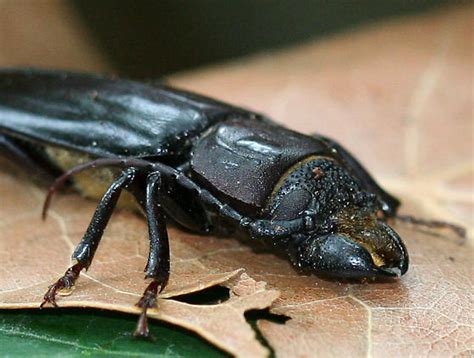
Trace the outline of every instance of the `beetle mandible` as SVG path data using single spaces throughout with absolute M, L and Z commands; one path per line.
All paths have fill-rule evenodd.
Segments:
M 0 70 L 0 153 L 19 162 L 32 173 L 46 177 L 60 176 L 50 190 L 45 206 L 45 214 L 52 193 L 73 174 L 93 168 L 112 181 L 103 195 L 92 180 L 78 179 L 72 183 L 83 194 L 100 200 L 89 226 L 72 256 L 74 263 L 58 281 L 49 287 L 41 306 L 47 303 L 56 306 L 56 294 L 59 290 L 72 287 L 82 270 L 90 266 L 105 228 L 123 190 L 133 195 L 146 217 L 149 229 L 149 255 L 145 270 L 146 278 L 151 279 L 137 305 L 143 309 L 136 334 L 147 336 L 146 309 L 156 305 L 157 295 L 167 285 L 170 267 L 167 221 L 171 220 L 188 230 L 201 234 L 242 235 L 265 242 L 285 252 L 296 267 L 335 277 L 390 277 L 403 275 L 408 270 L 409 260 L 407 250 L 399 236 L 387 223 L 387 219 L 396 216 L 399 201 L 381 188 L 355 158 L 335 141 L 317 134 L 310 136 L 292 131 L 259 114 L 205 97 L 159 84 L 150 84 L 87 74 L 27 69 Z

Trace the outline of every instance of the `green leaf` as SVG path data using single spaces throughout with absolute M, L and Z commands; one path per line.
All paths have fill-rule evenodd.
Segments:
M 182 329 L 156 321 L 150 321 L 150 330 L 155 339 L 151 341 L 134 338 L 132 334 L 136 324 L 137 316 L 93 310 L 72 309 L 64 310 L 59 309 L 42 311 L 30 310 L 0 311 L 0 349 L 2 356 L 57 356 L 66 357 L 104 355 L 108 356 L 155 357 L 225 357 L 226 355 L 192 333 Z

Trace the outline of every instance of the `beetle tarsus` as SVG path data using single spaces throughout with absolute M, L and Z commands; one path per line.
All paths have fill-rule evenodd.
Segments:
M 154 337 L 150 334 L 149 329 L 148 322 L 146 313 L 148 309 L 144 308 L 141 314 L 140 314 L 136 329 L 134 333 L 133 332 L 134 337 L 150 339 Z
M 48 302 L 54 307 L 58 307 L 56 300 L 56 294 L 59 292 L 57 291 L 65 289 L 68 290 L 72 289 L 76 281 L 79 276 L 81 271 L 85 267 L 81 263 L 77 263 L 66 270 L 64 275 L 52 285 L 49 286 L 48 290 L 44 296 L 43 301 L 40 306 L 42 309 Z
M 147 312 L 148 308 L 152 308 L 156 307 L 157 303 L 157 296 L 159 287 L 163 287 L 157 280 L 153 280 L 147 287 L 139 301 L 135 305 L 143 309 L 139 317 L 136 329 L 134 333 L 134 337 L 152 338 L 149 331 L 148 321 L 147 316 Z
M 132 183 L 135 177 L 135 169 L 131 168 L 123 172 L 121 176 L 113 182 L 99 203 L 89 226 L 81 241 L 76 248 L 73 258 L 79 262 L 69 268 L 64 275 L 54 284 L 50 286 L 40 306 L 41 309 L 45 304 L 49 303 L 55 307 L 57 307 L 55 298 L 58 290 L 67 289 L 71 289 L 83 268 L 88 268 L 92 261 L 96 250 L 99 244 L 106 226 L 120 196 L 122 189 Z
M 461 226 L 451 223 L 443 221 L 437 220 L 427 220 L 418 218 L 408 215 L 396 215 L 395 218 L 400 221 L 403 222 L 415 225 L 424 226 L 428 228 L 439 229 L 448 229 L 453 231 L 461 240 L 461 244 L 465 243 L 467 233 L 465 228 Z

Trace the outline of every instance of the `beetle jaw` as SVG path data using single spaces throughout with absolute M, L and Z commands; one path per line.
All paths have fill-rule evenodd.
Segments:
M 354 211 L 349 209 L 341 212 L 333 218 L 338 229 L 338 234 L 345 234 L 356 244 L 360 246 L 368 252 L 372 260 L 380 275 L 399 276 L 405 274 L 408 268 L 408 256 L 406 248 L 400 237 L 392 228 L 379 218 L 376 213 L 372 213 L 369 211 Z
M 289 249 L 290 255 L 295 265 L 303 269 L 308 269 L 314 272 L 334 277 L 349 278 L 380 277 L 399 277 L 407 272 L 409 260 L 405 246 L 396 232 L 383 222 L 374 217 L 360 225 L 346 226 L 340 224 L 338 230 L 332 233 L 318 236 L 312 236 L 301 235 Z

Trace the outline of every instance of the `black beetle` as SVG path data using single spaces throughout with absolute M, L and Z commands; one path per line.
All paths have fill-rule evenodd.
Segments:
M 43 303 L 55 304 L 56 290 L 72 287 L 82 269 L 89 267 L 109 219 L 123 189 L 132 194 L 147 217 L 150 243 L 149 258 L 145 269 L 146 277 L 152 279 L 137 305 L 143 309 L 136 335 L 147 335 L 146 309 L 155 306 L 157 293 L 166 286 L 169 275 L 169 250 L 166 222 L 169 218 L 186 229 L 203 234 L 243 235 L 260 240 L 287 252 L 290 259 L 298 268 L 311 270 L 315 273 L 348 278 L 400 276 L 407 272 L 409 259 L 405 246 L 395 231 L 386 224 L 387 219 L 396 215 L 399 201 L 381 189 L 356 159 L 333 140 L 319 135 L 307 136 L 287 129 L 258 114 L 205 97 L 159 84 L 149 84 L 86 74 L 33 70 L 0 70 L 0 152 L 20 163 L 31 172 L 47 176 L 61 175 L 49 194 L 74 174 L 89 168 L 100 168 L 99 174 L 94 180 L 112 182 L 102 197 L 95 182 L 82 176 L 73 182 L 74 186 L 86 196 L 101 198 L 88 229 L 72 256 L 76 263 L 46 292 Z

